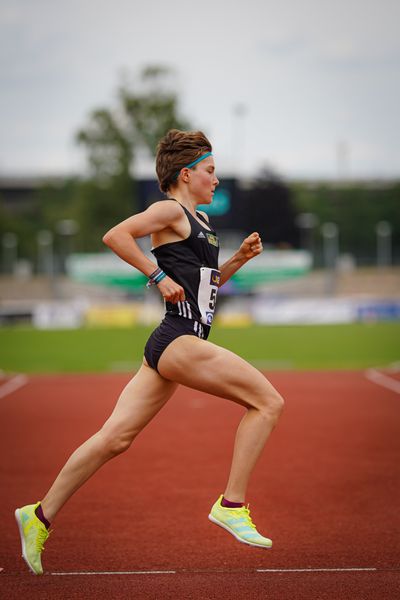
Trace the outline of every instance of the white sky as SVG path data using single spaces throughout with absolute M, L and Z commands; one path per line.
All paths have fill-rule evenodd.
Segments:
M 337 146 L 345 147 L 344 174 L 355 177 L 400 176 L 400 2 L 396 0 L 279 0 L 248 0 L 236 3 L 225 0 L 201 0 L 197 2 L 142 0 L 2 0 L 0 8 L 0 175 L 23 174 L 63 174 L 84 170 L 84 158 L 74 141 L 74 133 L 84 124 L 90 109 L 113 104 L 123 69 L 135 76 L 147 64 L 161 64 L 175 68 L 182 112 L 196 128 L 203 129 L 213 143 L 217 169 L 221 173 L 253 174 L 267 164 L 286 177 L 308 176 L 335 177 L 339 171 Z M 245 115 L 238 117 L 233 109 L 239 104 L 246 106 Z M 149 164 L 140 164 L 138 170 L 149 173 Z

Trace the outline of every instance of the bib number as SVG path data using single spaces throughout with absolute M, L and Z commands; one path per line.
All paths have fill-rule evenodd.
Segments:
M 208 325 L 211 325 L 213 320 L 218 290 L 220 282 L 220 271 L 206 267 L 200 267 L 200 281 L 198 293 L 198 304 L 201 315 L 201 323 Z

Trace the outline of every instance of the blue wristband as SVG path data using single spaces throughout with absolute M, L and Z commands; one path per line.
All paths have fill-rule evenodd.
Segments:
M 166 277 L 166 274 L 159 268 L 157 268 L 149 277 L 147 284 L 146 282 L 146 287 L 151 287 L 152 285 L 156 285 Z
M 154 282 L 157 286 L 166 276 L 166 273 L 162 271 L 154 280 Z

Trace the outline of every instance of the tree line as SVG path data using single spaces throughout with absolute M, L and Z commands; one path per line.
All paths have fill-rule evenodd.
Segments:
M 74 250 L 81 252 L 96 252 L 104 249 L 101 240 L 105 231 L 119 221 L 133 214 L 137 207 L 137 193 L 135 179 L 136 158 L 144 152 L 154 157 L 158 140 L 171 128 L 192 129 L 192 124 L 181 113 L 177 94 L 174 88 L 174 72 L 158 65 L 144 68 L 134 84 L 124 83 L 118 88 L 115 107 L 96 107 L 89 115 L 87 121 L 76 134 L 76 140 L 83 148 L 87 157 L 88 173 L 86 177 L 71 177 L 57 183 L 48 183 L 35 191 L 33 201 L 17 216 L 6 208 L 0 197 L 0 236 L 12 231 L 18 238 L 18 256 L 33 259 L 37 254 L 37 237 L 39 232 L 45 230 L 56 233 L 58 224 L 65 220 L 76 222 L 79 226 L 74 237 Z M 280 243 L 287 241 L 292 245 L 295 238 L 301 244 L 301 235 L 293 235 L 293 228 L 300 227 L 297 217 L 304 213 L 313 215 L 314 223 L 312 234 L 318 243 L 321 237 L 321 224 L 332 221 L 339 227 L 340 250 L 355 255 L 360 263 L 371 263 L 375 257 L 376 223 L 387 220 L 391 225 L 395 259 L 400 262 L 400 181 L 382 184 L 364 183 L 320 183 L 275 181 L 273 177 L 261 187 L 266 196 L 272 187 L 280 186 L 285 202 L 285 208 L 294 217 L 286 239 L 280 227 L 280 206 L 270 213 L 274 222 L 264 224 L 265 232 L 279 230 Z M 56 253 L 60 238 L 55 235 L 54 240 Z M 256 203 L 249 204 L 256 210 Z M 260 180 L 254 185 L 260 188 Z

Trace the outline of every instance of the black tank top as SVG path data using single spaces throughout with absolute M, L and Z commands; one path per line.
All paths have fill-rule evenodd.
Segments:
M 175 304 L 166 301 L 166 313 L 172 314 L 195 320 L 207 325 L 211 325 L 213 319 L 218 288 L 220 281 L 220 273 L 218 267 L 219 242 L 215 231 L 201 214 L 196 212 L 197 217 L 207 225 L 203 227 L 191 214 L 185 207 L 181 205 L 187 216 L 191 229 L 189 237 L 180 241 L 167 243 L 151 249 L 159 266 L 167 275 L 184 288 L 186 300 Z

